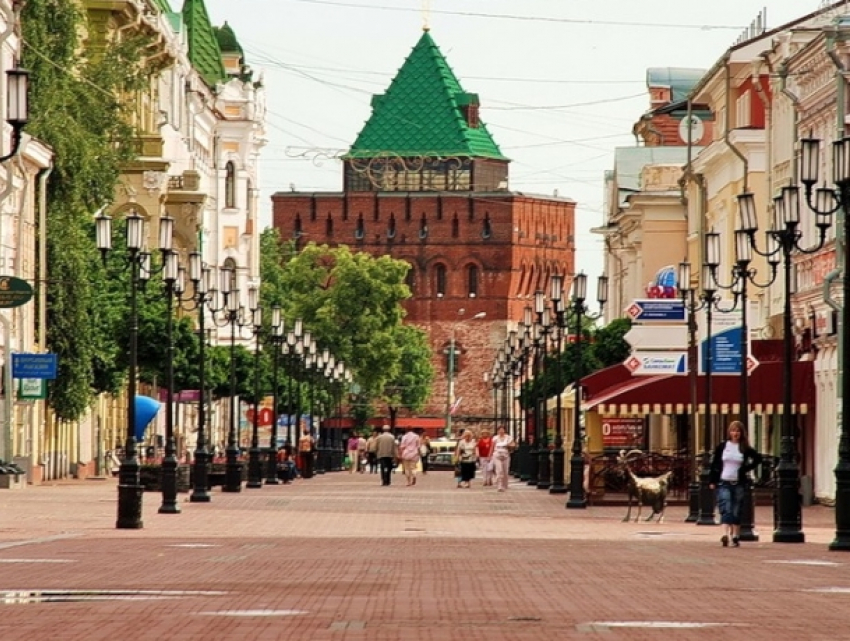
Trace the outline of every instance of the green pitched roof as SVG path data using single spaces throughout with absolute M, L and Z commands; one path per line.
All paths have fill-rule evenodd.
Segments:
M 244 54 L 243 50 L 240 45 L 233 30 L 226 21 L 222 27 L 213 27 L 221 52 L 235 53 Z
M 153 0 L 154 5 L 158 7 L 162 13 L 169 14 L 167 13 L 172 13 L 172 10 L 168 1 L 169 0 Z
M 478 157 L 506 160 L 482 121 L 475 128 L 468 125 L 462 107 L 478 104 L 478 96 L 465 91 L 427 30 L 407 58 L 384 95 L 373 96 L 371 115 L 347 154 L 347 158 L 368 158 L 396 154 L 403 157 L 426 155 Z
M 214 87 L 217 83 L 226 79 L 226 75 L 222 61 L 220 48 L 216 37 L 203 0 L 185 0 L 182 10 L 183 19 L 186 26 L 189 49 L 189 58 L 191 63 L 210 87 Z

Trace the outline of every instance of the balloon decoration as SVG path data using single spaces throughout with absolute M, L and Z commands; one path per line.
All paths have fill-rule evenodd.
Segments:
M 155 399 L 145 396 L 136 395 L 135 400 L 135 416 L 134 435 L 137 442 L 142 441 L 147 427 L 152 421 L 161 407 L 161 403 Z

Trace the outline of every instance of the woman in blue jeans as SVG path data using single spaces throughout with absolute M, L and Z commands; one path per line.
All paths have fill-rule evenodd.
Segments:
M 724 527 L 724 533 L 721 538 L 722 546 L 727 547 L 731 541 L 733 547 L 739 547 L 740 527 L 740 514 L 745 485 L 750 482 L 749 473 L 762 462 L 762 457 L 748 442 L 743 425 L 740 421 L 733 421 L 728 427 L 726 440 L 716 447 L 712 458 L 710 472 L 710 489 L 716 490 L 718 507 L 721 517 L 721 523 Z

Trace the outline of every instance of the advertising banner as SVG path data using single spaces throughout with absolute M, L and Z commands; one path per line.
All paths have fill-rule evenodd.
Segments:
M 608 449 L 642 449 L 644 442 L 644 419 L 635 417 L 602 417 L 602 432 L 603 448 Z

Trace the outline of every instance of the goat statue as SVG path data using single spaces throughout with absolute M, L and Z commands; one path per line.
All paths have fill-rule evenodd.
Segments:
M 650 477 L 642 478 L 636 476 L 629 465 L 629 461 L 636 455 L 641 455 L 640 450 L 632 450 L 627 452 L 621 450 L 619 460 L 625 471 L 627 481 L 628 497 L 628 511 L 623 521 L 627 523 L 630 519 L 633 498 L 637 503 L 637 513 L 635 523 L 640 519 L 642 506 L 646 505 L 652 508 L 652 512 L 646 520 L 650 522 L 657 513 L 658 517 L 657 522 L 662 523 L 666 505 L 669 482 L 672 472 L 669 471 L 657 477 Z

